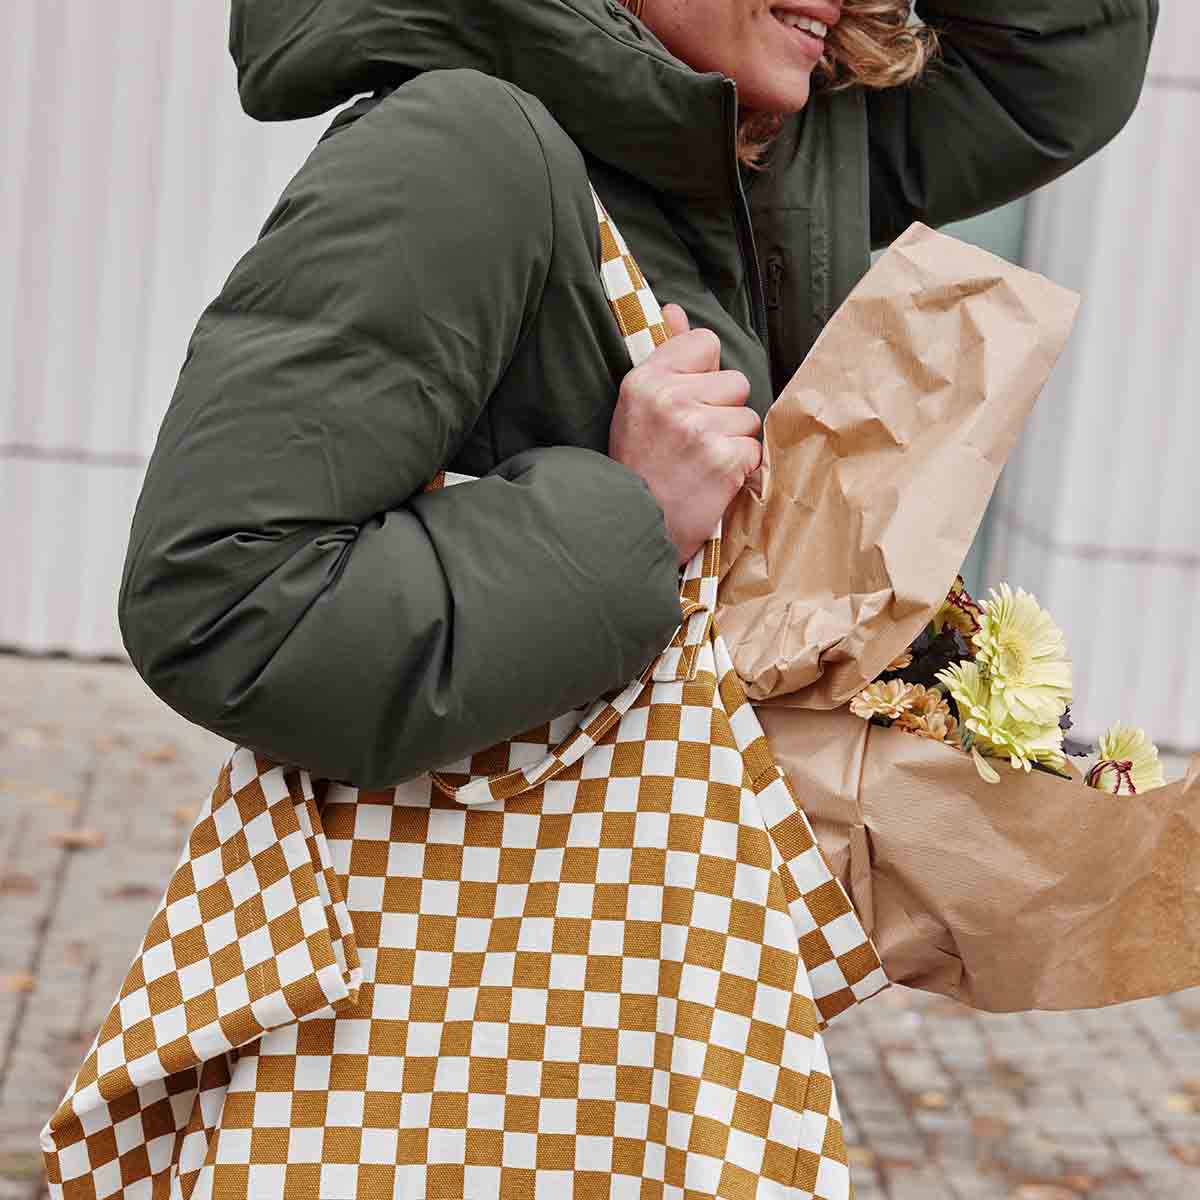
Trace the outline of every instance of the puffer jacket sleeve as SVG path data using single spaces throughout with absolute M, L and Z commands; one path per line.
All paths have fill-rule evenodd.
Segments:
M 666 642 L 680 619 L 676 557 L 656 501 L 640 479 L 601 453 L 573 446 L 530 450 L 502 463 L 483 479 L 430 493 L 421 489 L 463 444 L 537 312 L 553 253 L 553 213 L 545 154 L 524 95 L 473 71 L 421 76 L 318 145 L 197 327 L 154 451 L 134 518 L 119 603 L 122 632 L 133 662 L 155 693 L 190 720 L 267 755 L 358 786 L 383 788 L 528 729 L 629 681 Z
M 1158 12 L 1158 0 L 917 0 L 918 15 L 939 32 L 943 53 L 916 85 L 868 93 L 872 241 L 876 246 L 889 243 L 915 219 L 936 226 L 996 207 L 1049 182 L 1097 151 L 1120 130 L 1134 109 L 1141 90 Z

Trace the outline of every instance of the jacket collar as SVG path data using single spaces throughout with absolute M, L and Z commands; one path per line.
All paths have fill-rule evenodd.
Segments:
M 737 193 L 735 85 L 720 73 L 699 73 L 671 55 L 651 33 L 613 0 L 305 0 L 232 0 L 230 50 L 236 65 L 243 108 L 262 120 L 286 120 L 320 114 L 362 92 L 396 85 L 426 70 L 471 68 L 506 80 L 540 99 L 581 150 L 679 200 L 726 212 Z

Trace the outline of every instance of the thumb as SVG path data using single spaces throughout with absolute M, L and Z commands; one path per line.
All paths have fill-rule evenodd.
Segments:
M 663 306 L 662 312 L 664 320 L 667 325 L 669 334 L 671 338 L 688 332 L 690 327 L 688 318 L 685 311 L 678 304 L 670 303 Z

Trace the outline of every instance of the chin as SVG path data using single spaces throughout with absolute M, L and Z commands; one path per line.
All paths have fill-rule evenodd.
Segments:
M 776 78 L 760 87 L 749 81 L 745 83 L 739 82 L 739 99 L 744 107 L 758 111 L 782 113 L 795 113 L 807 106 L 811 93 L 811 72 L 785 83 Z

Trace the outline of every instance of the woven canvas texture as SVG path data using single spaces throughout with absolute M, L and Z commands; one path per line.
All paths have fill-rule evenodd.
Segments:
M 887 985 L 878 959 L 773 756 L 714 625 L 719 534 L 686 567 L 681 586 L 681 624 L 671 643 L 628 688 L 518 738 L 387 792 L 368 792 L 320 781 L 239 748 L 221 773 L 120 994 L 68 1094 L 42 1135 L 52 1196 L 64 1197 L 374 1200 L 564 1200 L 569 1197 L 845 1200 L 851 1193 L 837 1101 L 820 1031 L 826 1021 Z M 666 337 L 659 309 L 619 234 L 597 201 L 607 294 L 636 364 Z

